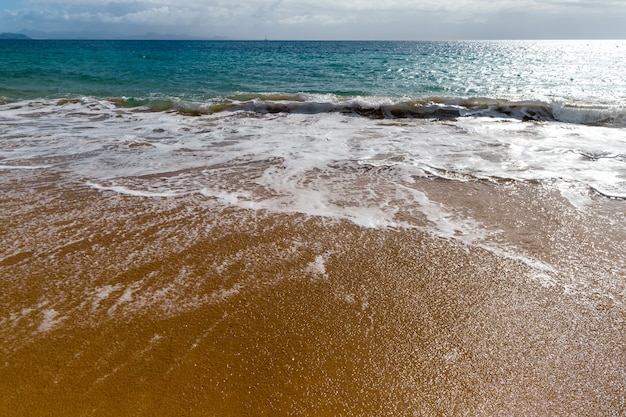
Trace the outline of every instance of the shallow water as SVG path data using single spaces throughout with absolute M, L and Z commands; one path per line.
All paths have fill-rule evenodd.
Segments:
M 464 235 L 444 236 L 432 224 L 446 219 L 402 213 L 403 221 L 417 227 L 362 227 L 346 219 L 240 208 L 201 194 L 149 198 L 98 189 L 54 175 L 10 171 L 2 173 L 2 279 L 5 290 L 0 297 L 3 364 L 0 368 L 0 407 L 5 415 L 215 414 L 220 415 L 418 415 L 569 414 L 619 414 L 624 407 L 624 232 L 623 202 L 593 196 L 584 213 L 574 208 L 557 191 L 535 184 L 477 182 L 465 183 L 441 179 L 419 179 L 413 186 L 436 206 L 445 204 L 451 214 L 498 232 L 480 238 Z M 367 174 L 363 180 L 371 188 L 385 186 Z

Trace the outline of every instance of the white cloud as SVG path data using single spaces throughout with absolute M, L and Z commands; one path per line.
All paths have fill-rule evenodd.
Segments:
M 347 16 L 343 17 L 333 16 L 325 14 L 306 14 L 304 15 L 292 16 L 278 20 L 278 23 L 282 24 L 291 25 L 309 24 L 322 25 L 330 25 L 345 24 L 355 20 L 354 16 Z
M 7 29 L 76 30 L 101 30 L 142 33 L 148 31 L 184 32 L 203 36 L 224 35 L 236 38 L 256 37 L 264 32 L 274 38 L 425 39 L 476 37 L 510 37 L 533 33 L 533 27 L 522 28 L 520 22 L 542 21 L 548 27 L 551 21 L 554 26 L 548 33 L 576 37 L 582 22 L 587 33 L 612 34 L 616 37 L 626 37 L 626 30 L 623 24 L 626 14 L 623 0 L 388 0 L 354 0 L 350 2 L 339 2 L 335 0 L 242 0 L 237 2 L 217 0 L 125 0 L 23 0 L 23 9 L 14 8 L 0 12 L 0 25 Z M 517 28 L 514 36 L 512 28 Z

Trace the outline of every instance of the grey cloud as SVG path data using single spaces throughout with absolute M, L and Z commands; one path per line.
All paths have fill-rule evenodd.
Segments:
M 254 17 L 259 18 L 265 17 L 267 15 L 276 11 L 283 2 L 282 0 L 275 0 L 275 1 L 269 4 L 264 3 L 259 7 L 256 10 L 253 15 Z

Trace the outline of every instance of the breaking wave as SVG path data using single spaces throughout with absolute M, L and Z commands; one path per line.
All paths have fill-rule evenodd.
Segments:
M 466 117 L 512 118 L 525 121 L 555 121 L 596 126 L 626 127 L 626 108 L 603 105 L 587 104 L 574 104 L 559 102 L 547 102 L 539 100 L 525 100 L 517 101 L 505 99 L 484 97 L 429 97 L 413 99 L 398 99 L 386 97 L 343 97 L 330 94 L 321 95 L 275 93 L 273 94 L 240 94 L 229 97 L 217 98 L 202 102 L 184 100 L 176 98 L 154 98 L 142 99 L 121 97 L 109 99 L 119 107 L 142 109 L 148 111 L 173 111 L 189 115 L 198 115 L 242 111 L 262 114 L 275 113 L 300 113 L 307 114 L 330 113 L 339 113 L 377 119 L 395 119 L 412 118 L 445 120 Z

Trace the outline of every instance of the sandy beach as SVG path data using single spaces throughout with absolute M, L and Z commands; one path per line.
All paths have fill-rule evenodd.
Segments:
M 153 199 L 88 188 L 85 183 L 42 172 L 8 170 L 0 172 L 0 283 L 0 414 L 4 416 L 282 416 L 435 416 L 554 415 L 617 416 L 626 412 L 625 287 L 626 239 L 623 201 L 594 196 L 585 212 L 575 209 L 557 192 L 533 183 L 454 182 L 441 179 L 422 179 L 413 186 L 431 198 L 496 230 L 491 244 L 467 245 L 460 236 L 444 238 L 417 228 L 365 228 L 343 220 L 232 207 L 200 194 Z M 428 217 L 411 221 L 429 223 Z

